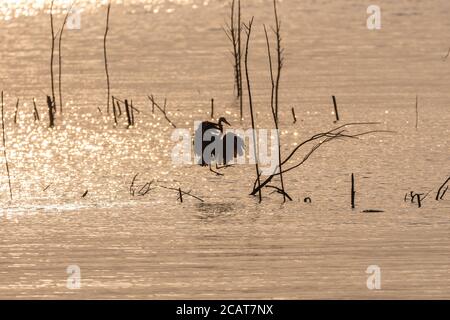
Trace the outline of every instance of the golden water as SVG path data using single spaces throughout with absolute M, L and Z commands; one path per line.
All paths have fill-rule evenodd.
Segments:
M 101 2 L 77 0 L 82 10 L 80 30 L 65 30 L 62 48 L 64 114 L 57 114 L 57 128 L 49 130 L 44 97 L 50 93 L 50 38 L 48 2 L 2 0 L 0 28 L 0 89 L 5 91 L 6 135 L 14 199 L 10 201 L 3 157 L 1 161 L 0 290 L 2 298 L 26 297 L 31 298 L 449 298 L 450 196 L 437 203 L 433 194 L 449 175 L 450 61 L 443 59 L 450 47 L 449 3 L 443 0 L 419 1 L 379 1 L 382 11 L 382 30 L 370 32 L 366 27 L 368 1 L 284 1 L 280 3 L 286 58 L 281 91 L 281 119 L 283 155 L 311 135 L 335 127 L 331 95 L 336 95 L 343 123 L 377 121 L 380 125 L 352 128 L 352 133 L 376 129 L 396 132 L 371 134 L 358 140 L 336 141 L 321 147 L 306 164 L 285 176 L 286 189 L 295 201 L 283 204 L 280 196 L 265 190 L 262 205 L 249 196 L 255 173 L 253 166 L 240 166 L 224 169 L 222 178 L 198 166 L 177 167 L 171 164 L 172 130 L 160 112 L 153 114 L 146 94 L 153 94 L 162 104 L 166 96 L 169 118 L 181 128 L 193 128 L 194 121 L 209 119 L 210 99 L 216 100 L 216 115 L 225 115 L 234 127 L 249 127 L 247 103 L 242 124 L 233 97 L 233 73 L 227 38 L 221 30 L 229 11 L 225 1 L 114 1 L 111 11 L 108 50 L 112 95 L 132 100 L 141 113 L 136 115 L 137 125 L 127 131 L 124 118 L 116 129 L 106 113 L 106 83 L 103 61 L 103 38 L 106 8 Z M 270 1 L 245 1 L 244 20 L 255 14 L 255 28 L 251 46 L 250 64 L 258 127 L 270 128 L 270 87 L 262 23 L 273 25 Z M 154 179 L 159 185 L 190 190 L 206 202 L 187 198 L 179 204 L 177 192 L 157 187 L 144 197 L 129 195 L 130 182 L 137 172 L 140 186 Z M 382 273 L 382 290 L 368 291 L 366 270 L 369 265 L 379 265 Z M 81 290 L 68 290 L 66 267 L 77 264 L 81 269 Z M 433 190 L 421 208 L 403 201 L 406 192 L 426 193 Z M 350 209 L 350 173 L 356 175 L 357 209 Z M 33 97 L 41 113 L 41 122 L 33 122 Z M 415 95 L 419 95 L 419 128 L 415 128 Z M 13 122 L 16 99 L 20 97 L 18 125 Z M 292 124 L 291 107 L 295 107 L 298 121 Z M 361 213 L 367 209 L 382 209 L 384 213 Z M 58 28 L 64 16 L 57 13 L 55 23 Z M 67 3 L 56 1 L 56 13 Z M 312 204 L 303 203 L 304 197 L 312 197 Z

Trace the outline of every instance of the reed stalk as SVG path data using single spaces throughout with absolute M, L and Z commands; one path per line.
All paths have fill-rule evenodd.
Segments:
M 4 155 L 5 163 L 8 179 L 9 188 L 10 200 L 13 200 L 12 190 L 10 173 L 8 160 L 7 156 L 6 143 L 5 124 L 4 119 L 4 103 L 3 90 L 1 93 L 1 105 L 2 125 L 3 151 Z
M 54 28 L 53 12 L 54 0 L 51 1 L 50 14 L 50 19 L 51 35 L 52 39 L 51 43 L 51 47 L 50 68 L 51 84 L 52 96 L 52 101 L 55 102 L 55 94 L 54 73 L 53 67 L 54 63 L 55 38 L 56 39 Z
M 248 25 L 244 25 L 244 27 L 247 37 L 246 41 L 245 52 L 244 65 L 247 85 L 248 93 L 249 105 L 253 135 L 254 151 L 255 165 L 258 187 L 258 194 L 259 202 L 262 203 L 262 196 L 260 178 L 260 173 L 258 159 L 258 152 L 256 146 L 257 142 L 256 137 L 256 130 L 254 118 L 253 102 L 252 97 L 251 84 L 251 80 L 249 76 L 248 58 L 249 54 L 249 46 L 254 18 L 253 16 Z
M 276 26 L 273 30 L 276 38 L 276 72 L 275 74 L 272 58 L 271 48 L 268 34 L 266 26 L 264 26 L 268 56 L 271 85 L 271 110 L 276 131 L 276 135 L 278 150 L 278 170 L 280 177 L 281 188 L 277 191 L 283 195 L 283 201 L 286 202 L 286 199 L 292 200 L 285 191 L 283 172 L 281 160 L 281 146 L 279 130 L 279 94 L 281 75 L 284 60 L 283 55 L 284 50 L 281 44 L 282 40 L 281 35 L 281 22 L 279 21 L 276 0 L 273 1 L 275 22 Z M 295 114 L 292 108 L 293 115 L 295 120 Z
M 76 1 L 74 1 L 69 8 L 66 14 L 64 19 L 59 33 L 58 50 L 58 63 L 59 61 L 58 68 L 59 75 L 58 82 L 59 98 L 60 108 L 60 112 L 62 115 L 63 109 L 62 88 L 62 38 L 63 34 L 67 21 L 69 15 L 71 11 L 73 6 Z
M 108 3 L 107 12 L 106 24 L 103 43 L 104 45 L 104 61 L 106 77 L 107 87 L 107 114 L 109 114 L 110 104 L 110 82 L 108 66 L 107 51 L 107 37 L 109 29 L 109 21 L 111 4 L 112 3 Z

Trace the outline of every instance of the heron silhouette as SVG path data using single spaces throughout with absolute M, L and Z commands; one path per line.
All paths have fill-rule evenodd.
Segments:
M 223 124 L 231 125 L 224 117 L 220 117 L 217 123 L 206 121 L 202 122 L 195 132 L 194 143 L 194 149 L 196 156 L 201 160 L 197 163 L 202 166 L 209 166 L 209 170 L 219 175 L 223 175 L 210 168 L 214 159 L 217 168 L 219 170 L 218 163 L 223 164 L 225 168 L 238 155 L 243 155 L 244 151 L 244 142 L 242 138 L 230 132 L 223 135 Z M 211 144 L 215 144 L 209 148 L 208 148 Z

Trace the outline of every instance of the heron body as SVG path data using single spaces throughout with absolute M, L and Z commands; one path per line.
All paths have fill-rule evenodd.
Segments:
M 216 160 L 216 163 L 227 164 L 239 154 L 243 154 L 243 139 L 232 133 L 223 134 L 223 123 L 230 125 L 224 117 L 220 117 L 218 123 L 207 121 L 202 122 L 195 132 L 194 147 L 195 154 L 199 160 L 198 164 L 204 166 L 211 165 L 212 159 Z M 230 144 L 233 144 L 231 149 Z

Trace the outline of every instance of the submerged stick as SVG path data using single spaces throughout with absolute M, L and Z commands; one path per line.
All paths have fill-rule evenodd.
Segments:
M 163 185 L 158 185 L 158 187 L 169 190 L 177 191 L 180 195 L 180 191 L 182 195 L 188 196 L 198 200 L 201 202 L 204 202 L 204 200 L 199 197 L 192 194 L 191 191 L 187 192 L 186 192 L 182 190 L 181 191 L 181 187 L 177 188 L 162 186 Z
M 294 107 L 292 107 L 291 110 L 293 118 L 293 122 L 294 124 L 298 121 L 297 120 L 295 112 Z
M 351 203 L 352 209 L 355 209 L 355 194 L 356 196 L 355 188 L 355 184 L 354 175 L 352 172 L 351 179 Z
M 7 160 L 6 143 L 5 127 L 4 118 L 4 107 L 3 94 L 3 90 L 1 93 L 1 106 L 2 124 L 2 128 L 3 146 L 3 150 L 5 161 L 6 169 L 8 178 L 9 190 L 10 195 L 10 199 L 13 200 L 12 190 L 11 183 L 11 179 L 10 175 L 8 159 Z
M 418 129 L 419 116 L 418 105 L 418 95 L 416 95 L 416 107 L 415 105 L 416 109 L 415 107 L 416 115 L 416 121 L 415 128 Z
M 134 101 L 130 100 L 130 106 L 131 122 L 133 127 L 135 125 L 134 116 L 134 112 L 135 108 L 133 106 L 133 102 Z
M 112 100 L 113 107 L 115 103 L 117 110 L 116 108 L 116 112 L 118 109 L 118 113 L 117 117 L 121 117 L 122 113 L 122 112 L 121 108 L 120 103 L 124 103 L 125 102 L 121 101 L 114 96 L 111 96 Z
M 115 125 L 117 126 L 118 123 L 117 118 L 116 105 L 114 99 L 114 97 L 112 97 L 112 103 L 113 113 Z
M 332 97 L 333 101 L 335 114 L 336 118 L 336 122 L 340 120 L 339 117 L 337 104 L 336 99 L 337 98 L 333 95 Z
M 443 197 L 447 191 L 448 189 L 448 185 L 447 188 L 444 192 L 443 194 L 442 192 L 443 188 L 449 183 L 450 183 L 450 177 L 440 186 L 436 195 L 436 200 L 438 201 L 443 199 Z
M 47 95 L 47 103 L 49 115 L 49 127 L 52 128 L 54 127 L 54 114 L 56 110 L 54 107 L 51 97 Z
M 125 108 L 128 124 L 128 129 L 131 125 L 132 127 L 132 118 L 131 111 L 129 106 L 128 101 L 129 100 L 125 99 Z
M 18 109 L 19 105 L 19 98 L 17 98 L 17 100 L 15 110 L 14 123 L 17 124 Z
M 106 77 L 107 85 L 107 114 L 109 114 L 110 102 L 110 83 L 108 67 L 107 55 L 107 51 L 106 42 L 109 29 L 109 20 L 111 3 L 109 3 L 107 9 L 107 17 L 105 30 L 104 39 L 104 60 Z
M 214 117 L 214 99 L 211 99 L 211 119 L 215 118 Z
M 118 116 L 120 117 L 122 114 L 121 106 L 120 105 L 119 101 L 116 100 L 116 104 L 119 112 Z
M 154 99 L 153 95 L 147 95 L 148 99 L 152 102 L 152 109 L 155 106 L 162 112 L 165 118 L 168 122 L 174 128 L 176 128 L 176 125 L 169 119 L 165 110 L 166 101 L 165 99 L 165 103 L 164 108 L 162 108 L 158 105 Z
M 155 108 L 154 98 L 152 94 L 151 97 L 151 99 L 150 99 L 152 103 L 152 114 L 154 114 Z
M 422 207 L 422 200 L 424 200 L 420 197 L 424 194 L 415 194 L 412 196 L 412 200 L 411 200 L 414 204 L 414 199 L 417 199 L 417 203 L 419 209 L 420 208 Z
M 36 121 L 40 121 L 40 118 L 36 103 L 36 99 L 34 97 L 33 100 L 34 112 L 33 110 L 34 120 Z

